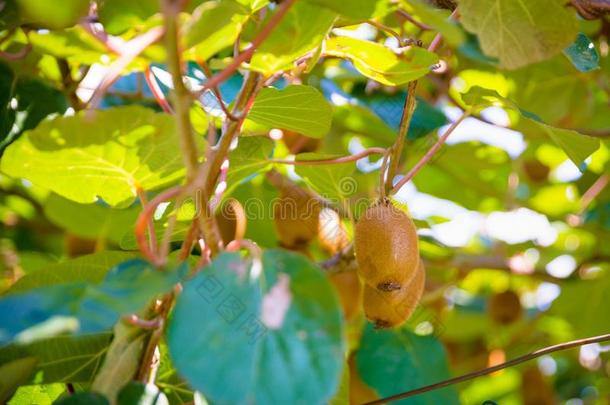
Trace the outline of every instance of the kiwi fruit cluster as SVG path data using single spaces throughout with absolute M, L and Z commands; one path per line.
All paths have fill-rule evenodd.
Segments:
M 365 283 L 363 298 L 363 306 L 366 317 L 379 328 L 386 328 L 398 326 L 404 323 L 414 311 L 423 293 L 425 282 L 425 269 L 419 256 L 418 239 L 415 225 L 408 215 L 394 206 L 389 200 L 384 199 L 367 210 L 356 224 L 354 234 L 354 247 L 358 268 L 358 273 Z

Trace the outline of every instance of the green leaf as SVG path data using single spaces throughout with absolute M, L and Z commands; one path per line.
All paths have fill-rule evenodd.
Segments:
M 457 47 L 461 45 L 466 39 L 465 33 L 460 27 L 460 26 L 450 19 L 450 11 L 438 9 L 431 6 L 427 3 L 421 0 L 402 0 L 402 5 L 414 10 L 414 14 L 421 21 L 435 29 L 438 32 L 442 34 L 444 40 L 452 46 Z
M 51 55 L 57 58 L 62 58 L 73 64 L 78 65 L 83 64 L 90 65 L 96 63 L 100 63 L 104 55 L 108 55 L 108 51 L 100 41 L 98 41 L 81 27 L 78 26 L 73 28 L 62 30 L 56 30 L 49 32 L 39 32 L 33 31 L 28 34 L 28 38 L 34 50 L 42 54 Z
M 27 383 L 34 372 L 36 367 L 37 359 L 33 357 L 25 357 L 11 362 L 0 365 L 0 402 L 6 403 L 8 399 L 12 397 L 18 387 Z
M 113 35 L 119 35 L 135 27 L 140 26 L 150 17 L 159 11 L 159 2 L 155 0 L 132 0 L 128 1 L 118 0 L 104 0 L 98 4 L 98 17 L 103 26 L 105 31 Z
M 50 265 L 44 266 L 27 274 L 16 282 L 9 291 L 9 293 L 18 293 L 27 291 L 35 288 L 39 288 L 52 285 L 78 282 L 97 283 L 102 281 L 110 269 L 122 262 L 137 257 L 138 253 L 115 251 L 104 251 L 98 253 L 92 254 Z
M 135 200 L 138 186 L 145 190 L 152 190 L 180 181 L 184 175 L 184 167 L 180 151 L 178 136 L 174 123 L 174 118 L 166 114 L 159 114 L 143 107 L 129 106 L 95 112 L 91 118 L 83 111 L 72 117 L 60 117 L 50 121 L 44 121 L 35 129 L 26 133 L 6 149 L 0 165 L 1 170 L 13 177 L 27 179 L 36 185 L 47 188 L 67 198 L 80 203 L 94 203 L 100 198 L 112 206 L 127 206 Z
M 364 106 L 356 105 L 347 104 L 334 107 L 333 126 L 333 131 L 336 129 L 339 133 L 346 132 L 350 132 L 363 135 L 374 141 L 381 146 L 389 146 L 393 144 L 396 138 L 396 132 L 391 128 L 376 114 Z
M 179 281 L 185 272 L 184 266 L 177 271 L 159 271 L 147 262 L 140 259 L 135 259 L 122 263 L 113 268 L 99 285 L 81 283 L 61 284 L 32 290 L 26 293 L 9 295 L 0 300 L 0 314 L 13 314 L 9 317 L 4 316 L 0 332 L 0 344 L 6 344 L 14 341 L 26 343 L 65 332 L 92 333 L 106 330 L 112 327 L 122 315 L 139 312 L 154 297 L 168 290 Z
M 47 199 L 44 204 L 44 212 L 46 217 L 54 224 L 72 233 L 81 237 L 97 240 L 109 240 L 118 244 L 127 232 L 133 232 L 135 222 L 141 210 L 140 206 L 135 206 L 125 209 L 114 209 L 105 205 L 100 203 L 88 204 L 79 204 L 53 193 Z
M 527 135 L 537 136 L 538 132 L 547 136 L 559 146 L 581 171 L 584 171 L 583 164 L 585 159 L 593 153 L 599 148 L 600 144 L 599 140 L 590 136 L 584 135 L 572 130 L 557 128 L 550 126 L 532 118 L 532 114 L 522 110 L 512 101 L 499 95 L 496 91 L 484 88 L 478 86 L 474 86 L 466 93 L 462 95 L 462 100 L 474 110 L 480 110 L 492 106 L 499 106 L 506 109 L 510 109 L 520 114 L 522 120 L 519 129 Z
M 419 336 L 405 329 L 376 331 L 371 324 L 367 324 L 356 357 L 358 371 L 364 382 L 372 387 L 383 397 L 448 379 L 449 375 L 446 353 L 441 343 L 434 336 Z M 441 404 L 448 405 L 459 404 L 457 393 L 453 387 L 449 387 L 420 395 L 396 403 L 415 405 L 432 405 Z
M 91 392 L 80 392 L 70 395 L 68 395 L 54 402 L 54 405 L 110 405 L 110 403 L 104 396 L 97 393 Z
M 401 85 L 425 76 L 438 61 L 437 55 L 419 47 L 411 47 L 407 49 L 399 56 L 391 50 L 378 43 L 347 37 L 333 37 L 327 41 L 325 54 L 332 56 L 350 59 L 358 71 L 367 77 L 383 84 L 392 86 Z
M 574 11 L 566 7 L 564 1 L 556 0 L 523 1 L 505 0 L 462 0 L 459 5 L 460 15 L 460 20 L 466 29 L 478 35 L 481 46 L 486 55 L 498 58 L 501 66 L 510 69 L 515 69 L 533 63 L 542 61 L 556 55 L 573 42 L 576 37 L 578 24 Z
M 279 128 L 294 131 L 315 138 L 321 138 L 329 131 L 332 117 L 332 108 L 319 91 L 311 86 L 299 85 L 291 85 L 281 90 L 273 88 L 265 88 L 258 94 L 248 115 L 248 119 L 267 128 Z
M 575 336 L 590 336 L 607 333 L 610 328 L 610 318 L 604 313 L 603 308 L 607 308 L 610 304 L 610 296 L 608 292 L 610 288 L 610 277 L 607 273 L 599 275 L 595 280 L 587 280 L 567 281 L 561 284 L 561 295 L 553 302 L 550 313 L 566 318 L 572 327 L 572 331 Z
M 587 72 L 598 69 L 600 68 L 599 63 L 600 56 L 594 44 L 587 35 L 581 32 L 578 35 L 575 42 L 571 45 L 563 50 L 564 53 L 576 68 L 581 72 Z
M 37 359 L 36 370 L 36 383 L 70 382 L 75 383 L 90 383 L 100 366 L 112 337 L 112 333 L 104 333 L 75 336 L 64 335 L 39 341 L 25 345 L 13 344 L 0 348 L 0 364 L 6 364 L 19 359 L 33 357 Z M 28 383 L 35 383 L 33 379 Z
M 274 142 L 266 137 L 256 136 L 254 137 L 244 137 L 240 138 L 237 148 L 229 153 L 229 169 L 226 180 L 227 186 L 227 192 L 229 193 L 243 181 L 256 175 L 261 172 L 268 170 L 271 166 L 268 161 L 274 146 Z
M 18 405 L 41 404 L 48 404 L 54 401 L 67 391 L 65 384 L 38 384 L 36 385 L 29 385 L 20 387 L 8 403 L 8 405 Z
M 114 328 L 114 337 L 107 351 L 104 361 L 91 386 L 92 390 L 101 394 L 115 403 L 121 389 L 136 376 L 147 343 L 151 332 L 138 327 L 118 322 Z M 119 399 L 118 404 L 129 402 L 123 402 Z M 140 402 L 132 400 L 131 404 Z
M 357 183 L 352 175 L 356 169 L 355 162 L 348 162 L 348 163 L 321 165 L 299 165 L 295 166 L 295 172 L 304 179 L 306 183 L 322 196 L 336 203 L 340 203 L 357 191 Z M 324 160 L 339 157 L 331 155 L 324 155 L 313 153 L 303 153 L 296 156 L 296 160 L 301 161 L 325 159 Z
M 351 0 L 350 2 L 346 2 L 343 0 L 305 0 L 310 3 L 325 7 L 347 17 L 358 20 L 369 19 L 374 15 L 377 9 L 385 6 L 386 0 Z
M 120 405 L 130 405 L 134 404 L 143 405 L 168 405 L 169 403 L 167 398 L 155 385 L 132 381 L 123 388 L 119 394 L 117 404 Z
M 237 254 L 229 253 L 221 254 L 205 269 L 184 285 L 184 289 L 177 301 L 167 332 L 168 347 L 175 366 L 194 388 L 200 391 L 212 402 L 225 403 L 298 403 L 325 403 L 337 389 L 343 364 L 341 316 L 336 296 L 321 271 L 303 256 L 278 250 L 264 252 L 263 263 L 263 274 L 249 273 L 250 264 Z M 240 381 L 229 387 L 225 381 Z M 197 332 L 193 333 L 194 324 Z
M 184 33 L 186 45 L 185 49 L 193 48 L 192 51 L 198 58 L 205 60 L 222 50 L 233 45 L 237 39 L 243 25 L 247 20 L 249 10 L 238 2 L 230 0 L 223 0 L 221 1 L 211 1 L 205 2 L 195 9 L 191 18 L 186 25 Z
M 255 52 L 250 63 L 250 68 L 265 74 L 270 75 L 278 71 L 294 68 L 294 61 L 320 46 L 323 40 L 331 28 L 336 17 L 336 13 L 301 0 L 292 6 L 279 24 Z

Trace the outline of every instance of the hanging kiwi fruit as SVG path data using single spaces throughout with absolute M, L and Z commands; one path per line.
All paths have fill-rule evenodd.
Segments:
M 293 184 L 287 184 L 279 187 L 280 195 L 273 207 L 274 213 L 274 223 L 281 245 L 286 248 L 296 250 L 301 250 L 308 245 L 310 241 L 316 237 L 318 233 L 319 223 L 320 203 L 312 194 Z
M 406 213 L 398 209 L 387 199 L 384 199 L 367 209 L 355 226 L 354 237 L 354 248 L 361 278 L 372 288 L 387 292 L 402 289 L 408 285 L 414 277 L 418 268 L 419 261 L 418 240 L 415 225 Z
M 398 289 L 389 291 L 380 290 L 367 285 L 364 287 L 363 302 L 363 306 L 366 318 L 373 322 L 376 328 L 389 328 L 402 325 L 412 315 L 418 304 L 424 291 L 425 281 L 425 270 L 422 261 L 419 262 L 414 278 L 407 284 Z
M 363 290 L 362 283 L 359 278 L 357 272 L 357 266 L 355 260 L 342 260 L 336 267 L 333 272 L 328 273 L 329 279 L 338 293 L 339 299 L 343 310 L 344 316 L 346 320 L 353 320 L 362 308 L 362 300 Z
M 243 239 L 245 235 L 247 222 L 246 215 L 244 208 L 236 199 L 230 198 L 222 203 L 221 207 L 216 211 L 215 217 L 223 244 L 227 245 L 230 241 Z
M 522 308 L 519 297 L 513 290 L 508 290 L 503 292 L 492 295 L 488 303 L 488 312 L 491 319 L 498 324 L 507 325 L 517 321 L 522 315 Z
M 287 130 L 283 130 L 282 140 L 283 140 L 291 154 L 303 153 L 308 152 L 315 152 L 319 147 L 321 142 L 320 139 L 313 138 L 291 131 Z

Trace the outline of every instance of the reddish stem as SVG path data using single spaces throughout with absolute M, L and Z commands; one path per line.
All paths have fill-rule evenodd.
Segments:
M 268 159 L 268 161 L 272 163 L 294 165 L 319 165 L 338 164 L 355 161 L 359 160 L 372 154 L 386 154 L 386 149 L 378 147 L 373 147 L 364 150 L 356 154 L 332 159 L 325 159 L 303 160 L 290 160 Z
M 148 86 L 155 99 L 159 105 L 166 113 L 173 114 L 174 112 L 171 106 L 165 97 L 152 72 L 150 68 L 151 67 L 147 67 L 144 74 L 145 79 Z

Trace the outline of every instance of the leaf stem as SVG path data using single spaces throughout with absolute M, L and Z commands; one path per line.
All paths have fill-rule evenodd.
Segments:
M 391 192 L 393 194 L 397 192 L 409 181 L 417 174 L 420 169 L 428 163 L 445 142 L 449 136 L 459 125 L 462 121 L 470 115 L 470 111 L 465 111 L 445 132 L 438 140 L 426 153 L 414 167 L 394 186 Z
M 267 159 L 267 161 L 271 163 L 293 165 L 321 165 L 338 164 L 350 162 L 359 160 L 372 154 L 386 154 L 386 149 L 379 147 L 373 147 L 364 150 L 356 154 L 352 155 L 329 159 L 296 160 Z
M 428 48 L 428 51 L 433 52 L 437 50 L 440 45 L 442 41 L 442 36 L 441 32 L 438 32 L 433 39 Z M 449 17 L 448 20 L 450 20 L 454 19 L 457 15 L 457 8 L 453 10 L 453 11 Z
M 413 81 L 408 84 L 406 99 L 404 103 L 403 110 L 397 138 L 392 148 L 389 158 L 388 173 L 385 186 L 386 190 L 391 188 L 393 180 L 397 172 L 405 141 L 415 107 L 416 100 L 415 95 L 417 85 L 417 81 Z
M 224 69 L 216 75 L 208 79 L 201 90 L 199 90 L 198 95 L 202 94 L 204 91 L 219 85 L 221 83 L 228 79 L 239 67 L 242 63 L 250 59 L 254 52 L 273 31 L 296 1 L 297 0 L 284 0 L 279 6 L 276 11 L 267 24 L 252 41 L 248 48 L 234 58 L 232 62 Z
M 363 405 L 373 405 L 396 401 L 397 400 L 415 396 L 427 392 L 446 387 L 458 383 L 470 380 L 482 376 L 487 375 L 506 368 L 511 367 L 530 360 L 555 352 L 594 343 L 604 342 L 610 340 L 610 334 L 604 334 L 587 338 L 570 341 L 555 345 L 549 346 L 494 366 L 483 369 L 460 376 L 412 390 L 390 396 L 366 403 Z

